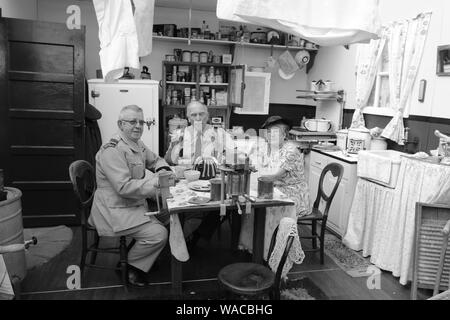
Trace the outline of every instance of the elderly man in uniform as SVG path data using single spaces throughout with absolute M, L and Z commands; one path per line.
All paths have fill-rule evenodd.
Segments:
M 146 199 L 155 195 L 155 187 L 158 182 L 158 173 L 171 170 L 167 162 L 148 149 L 140 139 L 143 133 L 144 117 L 142 109 L 134 105 L 123 107 L 120 113 L 118 122 L 119 132 L 117 137 L 113 138 L 100 149 L 96 156 L 96 172 L 97 188 L 94 197 L 89 223 L 95 227 L 100 235 L 111 236 L 120 236 L 125 235 L 137 240 L 128 255 L 128 280 L 130 284 L 137 286 L 145 286 L 147 282 L 147 274 L 167 242 L 168 232 L 161 222 L 154 216 L 144 216 L 149 211 Z

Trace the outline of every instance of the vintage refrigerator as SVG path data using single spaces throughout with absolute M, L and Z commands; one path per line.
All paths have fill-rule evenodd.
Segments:
M 159 112 L 158 99 L 159 85 L 158 81 L 150 80 L 119 80 L 113 83 L 105 83 L 103 79 L 93 79 L 88 81 L 89 89 L 89 102 L 99 110 L 102 114 L 102 118 L 98 121 L 103 143 L 107 142 L 114 135 L 118 132 L 117 122 L 120 111 L 124 106 L 131 105 L 136 105 L 143 109 L 144 114 L 144 118 L 150 126 L 145 125 L 141 140 L 155 153 L 159 154 Z

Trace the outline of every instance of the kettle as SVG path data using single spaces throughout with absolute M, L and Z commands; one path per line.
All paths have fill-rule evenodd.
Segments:
M 143 70 L 141 72 L 141 79 L 146 79 L 151 80 L 151 75 L 148 71 L 148 67 L 147 66 L 143 66 Z

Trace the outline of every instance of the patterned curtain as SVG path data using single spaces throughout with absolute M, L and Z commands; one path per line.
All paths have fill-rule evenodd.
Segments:
M 404 132 L 403 115 L 412 91 L 414 83 L 416 79 L 423 53 L 431 18 L 431 13 L 424 13 L 419 15 L 416 19 L 397 22 L 392 23 L 389 27 L 387 32 L 389 41 L 389 74 L 390 98 L 392 107 L 397 111 L 396 114 L 384 130 L 382 136 L 395 142 L 400 145 L 404 145 Z
M 369 44 L 359 44 L 358 47 L 356 63 L 356 107 L 352 121 L 351 128 L 365 127 L 365 123 L 362 110 L 367 104 L 376 78 L 378 65 L 382 55 L 386 41 L 386 38 L 383 31 L 382 39 L 375 40 L 371 40 Z

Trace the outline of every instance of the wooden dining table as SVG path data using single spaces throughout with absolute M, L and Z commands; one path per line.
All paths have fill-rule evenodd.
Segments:
M 254 213 L 253 250 L 252 261 L 261 264 L 263 263 L 265 225 L 266 213 L 266 208 L 272 207 L 293 206 L 295 203 L 282 193 L 275 188 L 273 199 L 258 199 L 256 190 L 251 190 L 250 195 L 257 200 L 251 205 Z M 209 193 L 192 191 L 185 180 L 181 180 L 176 186 L 169 189 L 173 198 L 167 199 L 167 208 L 170 215 L 182 215 L 187 216 L 192 213 L 207 212 L 215 213 L 220 211 L 220 201 L 210 202 L 200 205 L 191 204 L 185 200 L 194 197 L 209 197 Z M 172 255 L 171 264 L 171 278 L 173 294 L 181 297 L 182 291 L 182 262 L 178 260 Z M 227 211 L 233 215 L 232 226 L 234 237 L 232 244 L 237 247 L 239 238 L 240 220 L 237 205 L 232 203 L 230 199 L 225 201 Z M 244 212 L 245 205 L 241 206 Z

